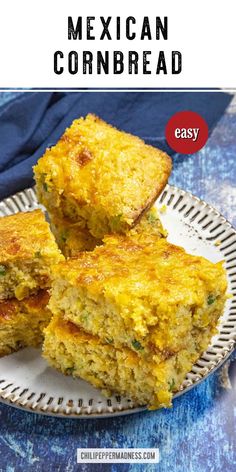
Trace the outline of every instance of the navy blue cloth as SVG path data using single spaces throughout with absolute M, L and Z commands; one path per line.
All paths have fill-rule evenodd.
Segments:
M 19 93 L 16 99 L 0 108 L 0 199 L 4 198 L 33 184 L 33 176 L 32 167 L 47 148 L 55 144 L 66 128 L 74 119 L 89 113 L 94 113 L 117 127 L 140 136 L 148 143 L 167 151 L 173 156 L 173 151 L 169 149 L 165 140 L 165 127 L 168 120 L 175 112 L 183 110 L 191 110 L 200 113 L 206 120 L 211 131 L 233 96 L 225 93 L 217 92 L 208 93 L 204 92 L 126 92 L 119 92 L 41 92 Z

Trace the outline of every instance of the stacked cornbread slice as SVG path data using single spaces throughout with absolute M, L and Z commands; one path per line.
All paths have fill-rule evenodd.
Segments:
M 47 208 L 58 243 L 66 255 L 74 256 L 77 250 L 89 250 L 102 243 L 102 239 L 106 234 L 119 232 L 125 233 L 131 229 L 151 206 L 166 184 L 171 170 L 171 160 L 165 153 L 151 146 L 145 144 L 140 138 L 118 130 L 91 114 L 84 118 L 78 119 L 68 128 L 55 146 L 47 150 L 34 169 L 35 173 L 37 193 L 40 202 Z
M 43 337 L 42 333 L 43 329 L 49 322 L 51 314 L 47 307 L 49 296 L 48 290 L 51 284 L 51 266 L 64 259 L 57 246 L 48 224 L 41 210 L 36 210 L 28 213 L 18 213 L 14 215 L 0 218 L 0 356 L 8 354 L 25 346 L 38 346 L 42 341 Z
M 165 153 L 144 143 L 141 139 L 118 130 L 92 114 L 73 122 L 55 146 L 47 150 L 34 169 L 38 199 L 47 209 L 56 242 L 41 210 L 0 218 L 0 355 L 8 354 L 24 346 L 38 346 L 45 336 L 42 353 L 50 365 L 66 374 L 85 379 L 108 394 L 115 392 L 129 397 L 136 403 L 154 408 L 171 405 L 173 393 L 178 390 L 186 375 L 208 345 L 224 307 L 227 285 L 223 263 L 214 264 L 203 258 L 187 254 L 183 249 L 167 242 L 166 235 L 153 204 L 165 186 L 171 170 L 171 160 Z
M 152 205 L 165 186 L 171 170 L 171 160 L 165 153 L 144 143 L 141 139 L 117 130 L 92 114 L 73 122 L 55 146 L 47 150 L 34 169 L 39 200 L 47 209 L 53 230 L 59 246 L 68 259 L 53 268 L 52 287 L 49 308 L 54 316 L 45 330 L 43 354 L 50 364 L 66 374 L 80 377 L 100 388 L 107 394 L 114 392 L 127 396 L 141 405 L 146 404 L 151 408 L 170 406 L 173 392 L 178 390 L 187 373 L 207 346 L 214 332 L 225 301 L 226 283 L 225 272 L 221 263 L 213 264 L 203 258 L 189 255 L 182 249 L 166 242 L 166 234 Z
M 205 349 L 216 330 L 217 321 L 223 309 L 227 284 L 222 263 L 214 264 L 201 257 L 189 255 L 181 248 L 168 243 L 165 238 L 159 239 L 142 233 L 142 238 L 135 236 L 109 236 L 105 238 L 104 245 L 58 265 L 54 270 L 52 292 L 49 306 L 54 316 L 45 331 L 44 354 L 50 364 L 65 373 L 79 376 L 100 388 L 106 393 L 113 391 L 126 395 L 140 404 L 147 404 L 152 408 L 170 405 L 173 392 L 178 389 L 193 364 Z

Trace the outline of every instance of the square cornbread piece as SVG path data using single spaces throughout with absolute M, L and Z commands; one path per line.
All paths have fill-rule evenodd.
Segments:
M 50 230 L 49 224 L 46 221 L 43 213 L 40 209 L 35 211 L 17 214 L 0 218 L 0 300 L 6 299 L 14 297 L 20 300 L 39 290 L 50 286 L 51 265 L 63 260 L 64 258 L 57 246 L 53 235 Z
M 83 251 L 91 251 L 97 246 L 103 244 L 102 240 L 93 237 L 87 228 L 83 228 L 77 223 L 72 223 L 69 219 L 56 217 L 53 215 L 49 215 L 51 228 L 58 245 L 65 257 L 76 257 L 77 253 Z M 135 238 L 138 240 L 142 239 L 145 233 L 145 239 L 155 236 L 157 238 L 167 237 L 167 233 L 164 229 L 159 218 L 156 208 L 152 207 L 140 220 L 135 227 L 128 231 L 129 237 Z
M 5 300 L 0 302 L 0 356 L 6 355 L 28 346 L 37 347 L 43 342 L 43 330 L 48 324 L 52 315 L 47 308 L 49 297 L 49 293 L 45 290 L 41 290 L 35 295 L 33 295 L 21 301 L 14 299 Z
M 47 208 L 48 212 L 59 217 L 66 217 L 82 226 L 87 227 L 93 236 L 100 239 L 107 233 L 124 232 L 133 227 L 141 216 L 153 203 L 166 185 L 171 169 L 171 160 L 168 155 L 158 149 L 146 144 L 139 138 L 125 132 L 120 131 L 90 113 L 86 118 L 81 118 L 73 122 L 55 146 L 47 150 L 34 168 L 38 198 L 41 203 Z
M 59 370 L 64 374 L 79 377 L 89 382 L 94 386 L 101 389 L 106 396 L 114 393 L 127 396 L 139 405 L 147 405 L 151 409 L 170 406 L 173 392 L 177 391 L 199 355 L 195 345 L 184 348 L 177 353 L 170 355 L 167 359 L 161 360 L 154 352 L 149 355 L 148 359 L 141 357 L 135 352 L 127 347 L 117 348 L 112 344 L 104 343 L 96 336 L 89 334 L 62 318 L 54 316 L 44 332 L 45 336 L 43 348 L 43 355 L 51 366 Z
M 155 353 L 161 359 L 166 359 L 185 348 L 190 348 L 197 343 L 196 348 L 200 355 L 203 349 L 200 339 L 204 337 L 209 340 L 216 331 L 216 325 L 224 307 L 227 285 L 225 271 L 221 262 L 214 264 L 203 258 L 187 254 L 183 248 L 170 244 L 166 240 L 148 237 L 146 242 L 143 234 L 141 241 L 125 236 L 110 236 L 105 238 L 104 245 L 96 248 L 93 252 L 80 254 L 76 258 L 60 264 L 54 269 L 52 288 L 52 295 L 49 305 L 52 312 L 75 324 L 87 332 L 99 337 L 104 342 L 112 344 L 118 348 L 125 346 L 136 352 L 142 357 Z

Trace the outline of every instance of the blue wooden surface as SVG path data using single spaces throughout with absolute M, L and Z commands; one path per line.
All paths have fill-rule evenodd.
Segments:
M 57 419 L 24 412 L 5 405 L 0 405 L 0 472 L 32 471 L 36 472 L 65 471 L 116 471 L 203 472 L 236 472 L 236 443 L 235 439 L 236 423 L 236 362 L 234 354 L 225 365 L 198 386 L 174 401 L 173 409 L 106 419 L 84 420 Z M 234 100 L 218 124 L 207 144 L 199 153 L 190 157 L 175 157 L 174 162 L 174 169 L 170 182 L 191 192 L 213 205 L 236 226 L 236 101 Z M 107 465 L 101 464 L 76 466 L 76 447 L 160 447 L 160 465 Z M 0 94 L 0 103 L 11 98 L 9 94 Z

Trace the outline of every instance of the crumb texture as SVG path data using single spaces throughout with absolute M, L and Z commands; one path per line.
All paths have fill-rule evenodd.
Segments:
M 43 342 L 43 330 L 48 324 L 51 318 L 51 314 L 47 307 L 49 297 L 49 293 L 45 290 L 41 290 L 37 294 L 20 301 L 16 299 L 7 300 L 0 302 L 0 356 L 6 355 L 28 346 L 37 347 Z
M 39 201 L 45 205 L 49 212 L 61 217 L 66 217 L 75 222 L 88 227 L 92 235 L 96 238 L 101 238 L 106 234 L 112 232 L 123 232 L 134 225 L 139 216 L 151 206 L 166 184 L 171 170 L 171 159 L 163 152 L 156 148 L 145 144 L 140 138 L 118 130 L 92 114 L 74 121 L 54 147 L 47 149 L 45 154 L 34 168 Z
M 216 331 L 218 320 L 223 310 L 226 297 L 227 281 L 222 263 L 214 264 L 203 258 L 187 254 L 182 248 L 168 243 L 165 238 L 158 238 L 150 233 L 146 241 L 142 232 L 138 239 L 139 233 L 123 236 L 108 236 L 104 238 L 104 245 L 97 247 L 91 252 L 78 254 L 76 259 L 71 259 L 61 263 L 54 269 L 52 291 L 49 307 L 54 315 L 54 322 L 58 333 L 60 322 L 66 333 L 70 332 L 68 347 L 65 334 L 63 352 L 67 360 L 74 353 L 70 343 L 74 344 L 74 351 L 76 368 L 73 374 L 89 380 L 90 363 L 81 370 L 77 361 L 87 356 L 85 342 L 82 347 L 76 342 L 83 336 L 87 337 L 89 346 L 96 344 L 96 353 L 109 350 L 114 358 L 114 378 L 105 381 L 101 371 L 97 372 L 97 385 L 92 374 L 90 381 L 96 386 L 101 382 L 120 393 L 129 392 L 129 387 L 120 387 L 117 371 L 121 375 L 118 365 L 118 358 L 122 358 L 121 365 L 125 365 L 129 356 L 136 360 L 140 370 L 135 378 L 136 388 L 142 390 L 137 379 L 142 378 L 141 371 L 150 372 L 150 397 L 144 396 L 150 407 L 170 405 L 172 393 L 178 387 L 193 364 L 207 347 L 212 336 Z M 53 328 L 46 329 L 45 356 L 53 360 L 53 352 L 50 352 L 47 336 L 51 337 Z M 159 372 L 163 372 L 164 384 L 161 388 L 163 395 L 162 400 L 157 386 L 162 376 Z M 58 369 L 65 370 L 59 362 L 65 362 L 58 357 L 55 361 Z M 140 397 L 137 389 L 134 398 Z M 105 357 L 101 365 L 105 365 Z M 54 340 L 51 346 L 58 342 Z
M 36 292 L 40 289 L 48 288 L 51 283 L 51 265 L 63 260 L 64 258 L 58 248 L 53 235 L 42 211 L 36 209 L 35 211 L 17 214 L 0 218 L 0 300 L 8 299 L 12 297 L 20 300 Z

